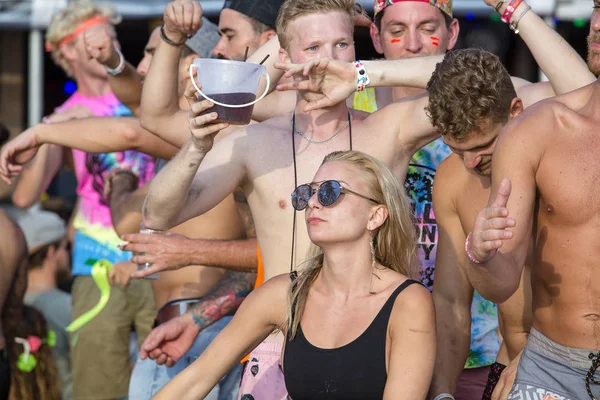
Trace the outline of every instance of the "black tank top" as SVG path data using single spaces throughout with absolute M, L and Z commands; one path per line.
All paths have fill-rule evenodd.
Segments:
M 323 349 L 313 346 L 305 337 L 299 325 L 294 341 L 287 338 L 284 353 L 284 372 L 285 382 L 290 398 L 294 400 L 354 400 L 382 400 L 387 377 L 386 364 L 386 344 L 388 323 L 396 297 L 408 286 L 419 282 L 409 279 L 402 283 L 391 295 L 367 329 L 355 340 L 348 344 L 334 349 Z

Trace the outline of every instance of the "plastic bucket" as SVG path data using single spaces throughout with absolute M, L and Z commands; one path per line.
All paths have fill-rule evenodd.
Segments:
M 270 78 L 264 65 L 230 60 L 196 58 L 190 66 L 190 79 L 195 88 L 202 97 L 214 103 L 214 107 L 201 114 L 215 112 L 219 115 L 215 122 L 224 122 L 239 125 L 245 125 L 250 122 L 254 105 L 267 94 L 270 84 Z M 262 76 L 266 76 L 266 87 L 264 93 L 257 98 L 257 92 Z M 195 80 L 193 73 L 194 68 L 199 69 Z M 201 84 L 202 90 L 197 85 Z

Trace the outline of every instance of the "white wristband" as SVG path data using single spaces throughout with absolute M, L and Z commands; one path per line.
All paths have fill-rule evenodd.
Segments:
M 115 47 L 115 50 L 119 56 L 119 63 L 117 67 L 113 69 L 105 65 L 105 68 L 108 73 L 113 76 L 120 75 L 118 74 L 122 73 L 125 67 L 125 62 L 124 57 L 120 50 L 119 49 Z
M 354 62 L 354 65 L 357 71 L 357 91 L 360 91 L 359 92 L 364 90 L 366 86 L 370 84 L 370 80 L 367 73 L 366 69 L 362 61 L 358 60 Z
M 438 395 L 433 399 L 436 400 L 440 400 L 448 398 L 454 400 L 456 399 L 449 393 L 442 393 Z

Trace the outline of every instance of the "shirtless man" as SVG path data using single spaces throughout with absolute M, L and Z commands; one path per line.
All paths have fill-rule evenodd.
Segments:
M 305 112 L 304 108 L 313 95 L 301 91 L 295 111 L 295 126 L 296 134 L 292 135 L 292 115 L 286 115 L 272 119 L 264 123 L 247 127 L 226 137 L 212 146 L 212 134 L 207 134 L 200 126 L 215 115 L 200 116 L 190 122 L 194 136 L 152 182 L 145 208 L 145 225 L 157 229 L 164 229 L 208 210 L 225 195 L 240 185 L 244 189 L 255 219 L 258 237 L 263 249 L 266 279 L 281 273 L 302 262 L 308 243 L 305 226 L 296 227 L 293 259 L 290 245 L 295 218 L 289 203 L 289 196 L 296 181 L 309 180 L 326 153 L 350 147 L 350 125 L 352 132 L 352 147 L 375 155 L 392 167 L 398 176 L 404 176 L 410 155 L 424 144 L 436 137 L 425 114 L 426 97 L 422 96 L 394 103 L 370 115 L 352 111 L 353 123 L 349 124 L 349 111 L 343 102 L 322 110 Z M 301 62 L 320 57 L 327 57 L 349 61 L 354 58 L 351 20 L 354 8 L 354 1 L 343 2 L 345 8 L 338 8 L 325 0 L 317 2 L 297 1 L 285 3 L 280 13 L 278 28 L 279 39 L 285 50 L 280 51 L 281 60 Z M 394 75 L 405 77 L 411 72 L 405 66 L 410 65 L 421 71 L 428 63 L 430 69 L 435 60 L 422 58 L 418 59 L 393 61 Z M 381 80 L 376 63 L 369 63 L 372 85 L 394 85 L 386 74 Z M 160 47 L 154 57 L 176 57 L 176 53 Z M 348 93 L 344 92 L 337 101 L 344 100 L 356 89 L 356 72 L 352 72 L 355 87 Z M 288 16 L 296 11 L 296 7 L 307 10 L 292 19 Z
M 600 254 L 595 244 L 599 241 L 598 224 L 600 220 L 597 209 L 600 196 L 597 189 L 599 152 L 597 144 L 598 128 L 600 121 L 600 80 L 573 92 L 540 103 L 528 109 L 504 128 L 496 145 L 492 167 L 492 186 L 487 208 L 478 212 L 467 247 L 470 252 L 468 274 L 475 288 L 485 297 L 496 302 L 504 302 L 517 290 L 527 255 L 532 253 L 531 272 L 533 312 L 533 326 L 521 358 L 510 399 L 534 398 L 581 399 L 600 396 L 600 388 L 593 380 L 600 349 L 599 322 L 600 318 L 599 287 L 595 282 L 593 268 Z M 600 74 L 600 1 L 595 0 L 588 43 L 589 48 L 588 63 L 591 71 L 596 75 Z
M 7 400 L 10 392 L 10 369 L 6 349 L 8 340 L 15 340 L 6 328 L 10 326 L 9 322 L 18 320 L 23 304 L 23 299 L 27 286 L 27 271 L 28 253 L 25 238 L 19 226 L 7 216 L 5 212 L 0 209 L 0 228 L 2 232 L 0 239 L 0 400 Z
M 441 373 L 452 382 L 469 350 L 468 343 L 471 315 L 471 298 L 473 294 L 473 287 L 467 275 L 467 257 L 464 250 L 464 243 L 478 212 L 486 206 L 491 184 L 491 160 L 499 131 L 508 121 L 521 113 L 524 108 L 530 106 L 519 99 L 508 74 L 497 57 L 488 52 L 466 49 L 449 53 L 436 69 L 428 86 L 429 100 L 428 110 L 433 124 L 441 133 L 444 141 L 454 153 L 441 163 L 436 175 L 433 193 L 434 208 L 439 229 L 439 249 L 436 264 L 436 279 L 433 292 L 437 313 L 437 326 L 439 331 L 438 346 L 447 346 L 438 351 L 449 354 L 445 363 L 447 370 Z M 524 347 L 531 324 L 531 313 L 529 273 L 526 271 L 518 291 L 508 300 L 498 305 L 498 312 L 503 345 L 492 367 L 483 399 L 489 399 L 502 371 L 510 360 L 514 359 Z M 469 87 L 459 84 L 459 80 L 471 82 Z M 591 72 L 587 79 L 594 81 Z M 454 386 L 450 386 L 449 393 L 453 393 Z

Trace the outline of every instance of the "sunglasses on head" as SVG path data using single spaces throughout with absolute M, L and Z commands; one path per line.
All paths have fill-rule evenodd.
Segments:
M 375 203 L 379 203 L 376 200 L 360 194 L 342 186 L 337 180 L 328 180 L 321 183 L 318 188 L 314 188 L 311 184 L 304 184 L 297 187 L 292 194 L 292 205 L 296 211 L 304 210 L 308 205 L 309 200 L 316 192 L 318 202 L 323 206 L 327 207 L 333 205 L 339 198 L 341 194 L 350 193 Z

